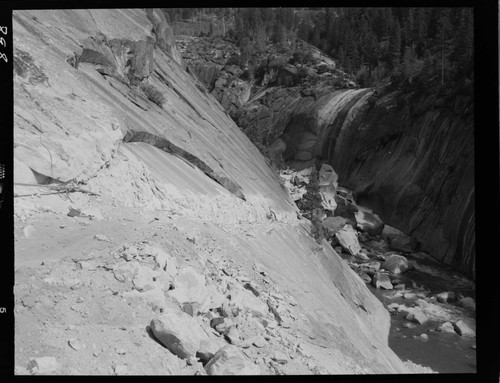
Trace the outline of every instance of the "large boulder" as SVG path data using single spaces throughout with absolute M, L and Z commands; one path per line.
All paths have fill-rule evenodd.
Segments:
M 179 271 L 175 278 L 173 283 L 174 289 L 169 291 L 168 295 L 172 297 L 182 305 L 188 303 L 196 304 L 199 312 L 206 312 L 210 309 L 220 307 L 225 297 L 217 291 L 214 286 L 206 286 L 204 275 L 200 274 L 193 267 L 185 267 Z
M 205 369 L 208 375 L 260 375 L 260 369 L 249 360 L 240 352 L 236 346 L 232 345 L 227 345 L 218 351 L 208 363 L 205 367 Z
M 455 330 L 459 335 L 464 336 L 473 337 L 476 335 L 474 329 L 473 329 L 466 323 L 462 320 L 459 320 L 453 324 Z
M 230 285 L 231 302 L 238 307 L 244 310 L 249 310 L 255 316 L 262 317 L 268 314 L 268 308 L 266 304 L 252 293 L 248 290 L 244 289 L 242 286 L 233 284 L 234 285 Z
M 179 271 L 174 280 L 173 285 L 174 289 L 167 293 L 174 298 L 180 303 L 191 302 L 196 302 L 201 303 L 206 289 L 204 276 L 191 267 L 185 267 Z
M 352 255 L 357 255 L 361 251 L 361 247 L 358 240 L 356 232 L 350 224 L 346 224 L 342 229 L 335 233 L 335 235 L 339 242 L 342 247 L 346 250 Z
M 389 277 L 388 274 L 380 272 L 376 272 L 373 277 L 372 282 L 374 286 L 378 289 L 382 288 L 388 290 L 394 289 L 393 288 L 393 286 Z
M 323 163 L 319 171 L 319 193 L 321 197 L 322 201 L 322 207 L 326 210 L 334 212 L 337 206 L 335 199 L 336 193 L 337 184 L 338 176 L 330 165 Z
M 413 268 L 413 264 L 409 260 L 403 256 L 395 254 L 393 254 L 385 261 L 381 264 L 381 268 L 394 274 L 399 274 L 404 272 L 412 268 Z
M 363 231 L 373 236 L 378 235 L 382 233 L 384 227 L 384 223 L 375 215 L 370 213 L 361 211 L 355 212 L 355 216 L 358 228 Z
M 328 217 L 323 220 L 322 223 L 327 235 L 327 238 L 331 237 L 340 230 L 346 225 L 347 221 L 345 218 L 341 217 L 337 217 L 333 216 L 334 217 Z
M 415 322 L 419 324 L 424 324 L 429 320 L 425 313 L 417 309 L 414 310 L 407 314 L 406 318 L 407 320 Z
M 181 358 L 186 359 L 195 356 L 198 351 L 203 348 L 202 344 L 208 343 L 211 341 L 195 319 L 189 315 L 181 311 L 169 311 L 164 313 L 151 321 L 150 327 L 155 337 L 167 348 L 174 354 Z

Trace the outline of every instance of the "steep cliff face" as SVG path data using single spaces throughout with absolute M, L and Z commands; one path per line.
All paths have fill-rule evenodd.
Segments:
M 474 277 L 475 272 L 474 259 L 474 155 L 473 102 L 469 97 L 457 95 L 447 99 L 434 95 L 414 96 L 398 92 L 394 92 L 377 99 L 374 105 L 359 105 L 360 110 L 334 138 L 328 142 L 330 147 L 324 153 L 337 168 L 345 184 L 359 191 L 359 196 L 370 202 L 374 201 L 376 209 L 387 222 L 410 234 L 420 241 L 421 249 Z
M 222 253 L 243 268 L 257 260 L 266 266 L 273 285 L 295 298 L 302 318 L 291 325 L 288 336 L 301 337 L 304 343 L 323 347 L 336 358 L 320 362 L 332 373 L 381 373 L 406 372 L 405 366 L 388 347 L 389 313 L 327 243 L 320 250 L 309 235 L 311 228 L 308 222 L 297 219 L 297 209 L 259 152 L 206 90 L 184 70 L 167 25 L 158 10 L 57 10 L 53 11 L 14 11 L 15 180 L 17 193 L 27 198 L 16 198 L 16 264 L 21 264 L 31 257 L 38 266 L 39 257 L 88 257 L 95 250 L 112 260 L 111 246 L 122 248 L 124 241 L 154 240 L 167 244 L 172 253 L 178 253 L 178 262 L 195 261 Z M 103 210 L 103 221 L 90 221 L 92 236 L 75 241 L 82 231 L 78 224 L 61 247 L 53 237 L 63 235 L 61 228 L 75 224 L 67 214 L 67 208 L 78 202 Z M 41 184 L 71 187 L 84 186 L 98 195 L 72 196 L 70 200 L 51 195 L 53 208 L 36 208 L 51 201 L 41 195 L 31 198 L 20 190 Z M 37 223 L 68 221 L 65 225 L 57 224 L 39 239 L 48 241 L 41 247 L 22 228 L 27 217 L 35 217 L 34 230 L 44 230 Z M 66 351 L 67 340 L 35 333 L 31 338 L 48 339 L 54 353 L 67 364 L 72 360 Z M 160 105 L 151 101 L 141 88 L 144 83 L 154 86 L 165 98 Z M 128 353 L 131 364 L 142 366 L 143 355 L 138 347 Z M 93 323 L 88 323 L 87 336 L 102 342 L 101 330 Z M 19 324 L 16 336 L 38 328 L 28 319 Z M 99 229 L 116 239 L 100 243 L 93 236 Z M 55 330 L 68 327 L 60 315 L 52 323 Z M 81 364 L 81 373 L 95 373 L 90 362 Z M 153 234 L 151 222 L 168 222 Z M 143 331 L 147 322 L 138 322 L 136 327 Z M 132 221 L 132 228 L 117 220 Z M 145 310 L 139 314 L 142 318 L 152 314 Z M 46 312 L 57 313 L 57 305 Z M 192 231 L 200 234 L 195 242 Z M 160 291 L 163 301 L 167 291 Z M 94 298 L 85 303 L 94 304 Z
M 273 130 L 284 132 L 279 140 L 287 145 L 283 155 L 291 164 L 299 168 L 312 165 L 316 158 L 328 161 L 339 174 L 339 183 L 356 191 L 358 201 L 372 208 L 389 224 L 411 235 L 419 241 L 416 247 L 474 277 L 474 166 L 473 101 L 465 95 L 445 96 L 406 94 L 402 92 L 386 92 L 382 95 L 375 94 L 369 89 L 340 90 L 311 103 L 298 102 L 290 98 L 282 111 L 273 116 L 274 124 Z

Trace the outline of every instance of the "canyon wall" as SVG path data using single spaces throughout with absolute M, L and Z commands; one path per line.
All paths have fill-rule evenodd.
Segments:
M 411 235 L 417 240 L 416 249 L 427 252 L 474 278 L 475 273 L 474 192 L 474 156 L 473 101 L 469 96 L 456 94 L 448 96 L 431 95 L 397 91 L 385 91 L 379 94 L 370 89 L 338 90 L 321 97 L 317 101 L 292 98 L 287 98 L 287 104 L 271 116 L 272 130 L 282 132 L 281 139 L 287 145 L 283 155 L 290 164 L 298 168 L 310 166 L 318 159 L 329 162 L 339 174 L 339 184 L 356 191 L 358 202 L 373 209 L 387 223 Z

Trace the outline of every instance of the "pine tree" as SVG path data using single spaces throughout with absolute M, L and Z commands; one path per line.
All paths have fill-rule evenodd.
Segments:
M 396 18 L 393 23 L 393 28 L 391 32 L 391 35 L 389 43 L 389 67 L 394 70 L 399 65 L 401 54 L 401 30 L 399 22 Z

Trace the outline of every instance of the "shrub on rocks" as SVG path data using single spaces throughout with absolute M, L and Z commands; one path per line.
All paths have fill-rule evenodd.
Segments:
M 149 100 L 161 107 L 165 99 L 163 95 L 156 87 L 151 84 L 143 83 L 140 87 L 141 90 L 148 99 Z

